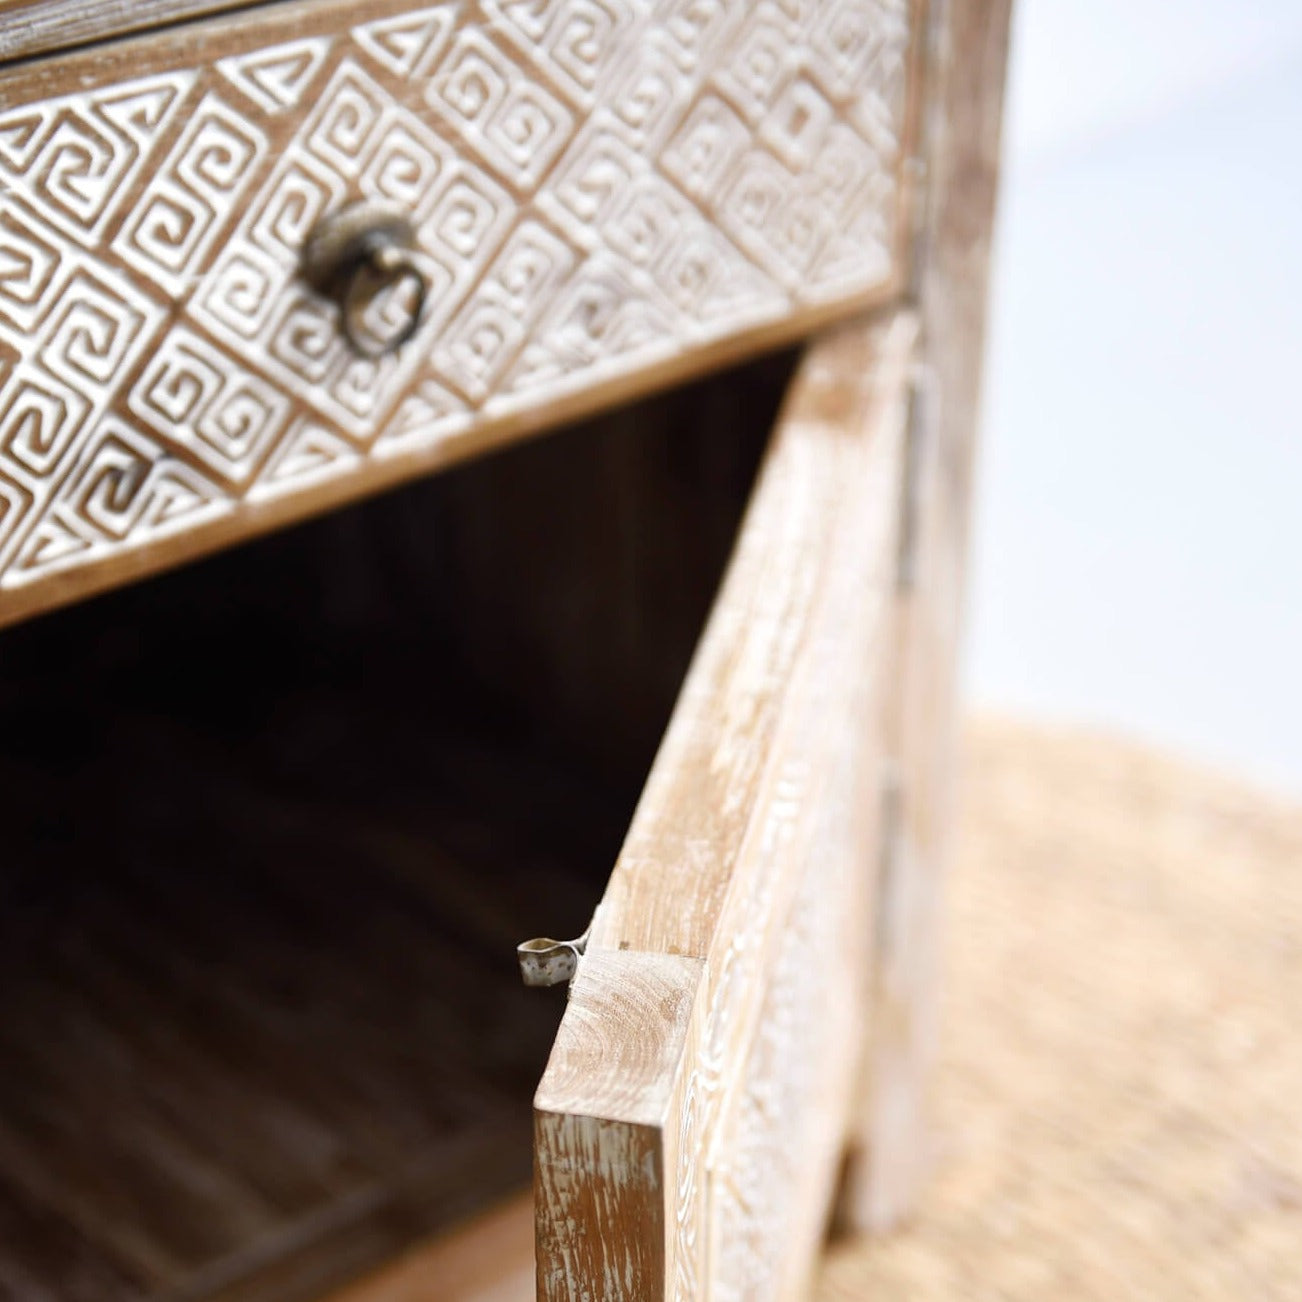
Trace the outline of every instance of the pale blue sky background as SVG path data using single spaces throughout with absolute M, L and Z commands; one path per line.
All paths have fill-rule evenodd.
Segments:
M 968 666 L 969 695 L 979 704 L 1123 731 L 1302 793 L 1302 83 L 1302 0 L 1017 0 L 975 544 Z

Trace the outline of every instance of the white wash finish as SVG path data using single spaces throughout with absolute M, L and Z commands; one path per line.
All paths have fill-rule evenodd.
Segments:
M 545 4 L 480 0 L 413 6 L 409 0 L 293 0 L 0 68 L 0 625 L 228 543 L 802 334 L 899 293 L 910 202 L 908 159 L 916 96 L 913 0 L 822 0 L 813 6 L 713 0 L 560 0 Z M 347 348 L 334 307 L 302 280 L 301 250 L 318 221 L 361 199 L 394 207 L 410 218 L 429 298 L 421 329 L 396 355 L 366 360 Z
M 896 656 L 887 742 L 891 763 L 890 824 L 877 892 L 880 921 L 859 1138 L 852 1146 L 841 1216 L 844 1225 L 880 1232 L 894 1227 L 913 1210 L 934 1162 L 927 1113 L 927 1082 L 935 1056 L 942 944 L 945 867 L 954 826 L 957 685 L 969 519 L 976 452 L 991 240 L 998 183 L 1003 94 L 1012 0 L 932 0 L 927 71 L 929 191 L 920 237 L 915 291 L 920 307 L 924 383 L 912 425 L 910 543 L 897 598 Z
M 908 312 L 819 340 L 805 360 L 774 435 L 731 565 L 602 903 L 535 1106 L 538 1284 L 540 1302 L 705 1301 L 799 1296 L 814 1266 L 852 1118 L 871 971 L 872 885 L 877 858 L 884 677 L 890 662 L 903 446 L 916 323 Z

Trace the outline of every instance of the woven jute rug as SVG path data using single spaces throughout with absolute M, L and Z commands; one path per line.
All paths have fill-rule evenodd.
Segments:
M 1066 734 L 987 718 L 968 730 L 961 829 L 948 894 L 943 1035 L 935 1082 L 936 1172 L 913 1224 L 889 1239 L 838 1245 L 825 1270 L 820 1300 L 1079 1302 L 1302 1299 L 1302 808 L 1213 773 L 1107 738 Z

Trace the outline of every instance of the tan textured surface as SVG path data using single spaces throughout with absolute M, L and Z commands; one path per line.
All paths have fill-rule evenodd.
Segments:
M 913 1228 L 891 1240 L 838 1246 L 827 1265 L 821 1302 L 863 1298 L 1098 1302 L 1302 1299 L 1302 810 L 1216 775 L 1108 739 L 1051 733 L 986 719 L 968 731 L 962 833 L 949 894 L 942 1060 L 936 1084 L 938 1171 Z

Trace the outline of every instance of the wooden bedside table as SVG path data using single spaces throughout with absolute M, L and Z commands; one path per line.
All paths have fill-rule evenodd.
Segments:
M 434 4 L 284 0 L 248 8 L 186 0 L 122 7 L 56 0 L 0 13 L 0 625 L 66 609 L 0 634 L 1 992 L 8 1073 L 0 1089 L 0 1288 L 21 1297 L 208 1302 L 322 1298 L 348 1281 L 346 1299 L 500 1297 L 530 1254 L 523 1218 L 536 1218 L 538 1298 L 789 1298 L 805 1291 L 829 1224 L 884 1228 L 906 1210 L 926 1160 L 919 1104 L 928 1048 L 963 559 L 1008 13 L 1002 0 L 499 0 Z M 582 938 L 523 948 L 530 981 L 571 980 L 566 1003 L 518 986 L 509 947 L 542 929 Z M 141 579 L 328 511 L 327 517 L 135 587 Z M 508 1197 L 528 1177 L 532 1123 L 533 1211 Z M 772 351 L 815 336 L 801 358 Z

